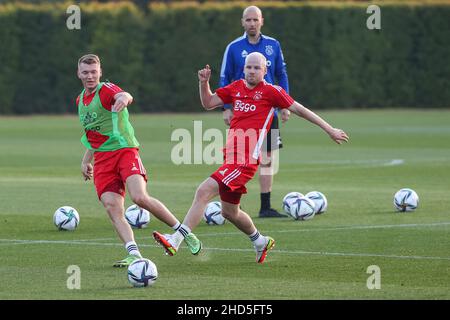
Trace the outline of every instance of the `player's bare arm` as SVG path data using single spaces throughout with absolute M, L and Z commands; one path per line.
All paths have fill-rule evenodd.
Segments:
M 127 92 L 120 92 L 114 95 L 115 102 L 111 109 L 112 112 L 119 112 L 132 103 L 133 99 L 133 97 Z
M 210 88 L 209 81 L 211 74 L 211 70 L 209 65 L 206 65 L 205 68 L 198 71 L 199 87 L 200 98 L 202 105 L 206 110 L 210 110 L 220 106 L 224 105 L 223 101 L 215 94 L 212 93 Z
M 347 134 L 341 129 L 335 128 L 333 127 L 323 119 L 315 113 L 302 105 L 295 100 L 294 102 L 288 109 L 292 112 L 318 126 L 322 128 L 330 137 L 334 141 L 338 144 L 340 144 L 343 142 L 348 142 L 349 138 Z
M 282 109 L 281 112 L 281 118 L 283 123 L 287 122 L 289 119 L 290 115 L 290 111 L 287 109 Z
M 92 178 L 93 174 L 93 168 L 92 163 L 93 155 L 93 151 L 87 149 L 84 155 L 82 160 L 81 167 L 82 174 L 85 180 L 89 180 Z
M 224 123 L 228 126 L 230 126 L 231 120 L 233 116 L 233 113 L 231 109 L 226 109 L 223 111 L 223 115 Z

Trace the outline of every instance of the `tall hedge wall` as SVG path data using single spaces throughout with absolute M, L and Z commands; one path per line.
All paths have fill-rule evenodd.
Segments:
M 21 5 L 0 5 L 0 114 L 53 113 L 75 112 L 74 101 L 82 86 L 76 75 L 76 61 L 83 53 L 94 52 L 101 56 L 104 78 L 121 86 L 135 97 L 135 109 L 146 112 L 161 111 L 199 111 L 199 102 L 196 71 L 207 63 L 213 68 L 212 87 L 217 85 L 220 66 L 224 50 L 228 43 L 243 33 L 239 19 L 246 4 L 236 3 L 152 5 L 146 13 L 130 3 L 114 4 L 82 4 L 81 9 L 81 30 L 67 30 L 66 25 L 66 9 L 71 3 L 61 4 Z M 366 25 L 368 4 L 325 4 L 271 3 L 265 2 L 260 4 L 265 18 L 263 33 L 275 37 L 281 42 L 287 65 L 292 95 L 305 104 L 319 108 L 450 107 L 450 5 L 437 3 L 425 5 L 390 4 L 381 6 L 381 30 L 367 30 Z

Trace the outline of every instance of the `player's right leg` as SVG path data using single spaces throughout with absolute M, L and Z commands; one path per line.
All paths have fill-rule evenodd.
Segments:
M 157 218 L 165 223 L 177 232 L 179 232 L 186 238 L 189 234 L 189 239 L 196 239 L 196 236 L 192 234 L 190 229 L 186 226 L 181 224 L 177 218 L 172 213 L 161 201 L 148 195 L 144 178 L 140 174 L 136 174 L 128 177 L 126 180 L 128 190 L 132 201 L 139 206 L 148 210 Z M 179 248 L 174 246 L 167 240 L 165 236 L 155 231 L 153 234 L 154 239 L 163 246 L 167 254 L 173 256 Z M 201 249 L 196 249 L 192 254 L 197 254 Z
M 118 261 L 113 264 L 114 267 L 126 267 L 132 262 L 137 259 L 142 257 L 140 252 L 135 241 L 133 232 L 130 226 L 126 220 L 124 216 L 124 200 L 123 196 L 117 193 L 113 192 L 105 192 L 101 195 L 100 199 L 106 210 L 119 237 L 123 242 L 128 253 L 128 256 L 123 259 Z
M 183 222 L 183 225 L 190 230 L 194 229 L 200 222 L 204 211 L 208 202 L 218 194 L 218 185 L 216 181 L 209 177 L 198 187 L 192 204 Z M 198 239 L 191 231 L 186 234 L 182 230 L 178 230 L 171 235 L 164 235 L 156 231 L 153 234 L 154 239 L 165 248 L 167 254 L 172 255 L 176 253 L 182 241 L 184 240 L 191 253 L 195 255 L 199 253 L 202 247 L 201 243 Z
M 133 232 L 130 226 L 124 216 L 124 206 L 125 186 L 121 178 L 117 173 L 117 165 L 118 161 L 121 157 L 122 152 L 116 151 L 112 153 L 100 152 L 94 154 L 94 181 L 98 197 L 105 208 L 118 235 L 124 244 L 128 255 L 125 259 L 115 262 L 113 267 L 125 267 L 138 258 L 142 257 L 134 238 Z

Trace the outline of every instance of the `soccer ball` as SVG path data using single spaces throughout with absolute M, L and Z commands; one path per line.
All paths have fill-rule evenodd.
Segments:
M 303 194 L 299 192 L 291 192 L 287 194 L 286 194 L 284 198 L 283 197 L 282 205 L 284 212 L 290 215 L 290 209 L 291 203 L 295 201 L 298 198 L 303 196 Z
M 71 231 L 76 229 L 79 223 L 80 219 L 78 212 L 73 208 L 69 206 L 64 206 L 59 208 L 55 211 L 55 212 L 53 216 L 53 221 L 56 227 L 60 230 L 62 230 Z
M 158 276 L 158 272 L 155 264 L 150 260 L 145 258 L 141 258 L 132 262 L 128 267 L 127 276 L 130 283 L 135 287 L 145 287 L 153 285 L 156 280 Z
M 290 207 L 289 214 L 289 215 L 293 217 L 295 220 L 308 220 L 313 218 L 315 214 L 315 205 L 314 201 L 310 199 L 305 196 L 299 196 L 301 197 L 296 197 L 290 204 L 289 209 Z
M 312 200 L 315 204 L 315 214 L 319 214 L 324 213 L 327 209 L 327 199 L 324 194 L 318 191 L 312 191 L 308 193 L 305 196 Z
M 131 226 L 131 227 L 140 229 L 143 228 L 147 227 L 147 226 L 150 221 L 150 212 L 134 204 L 128 207 L 125 212 L 125 217 L 127 221 Z
M 204 212 L 203 217 L 204 219 L 208 225 L 223 225 L 226 221 L 224 217 L 222 216 L 221 211 L 221 202 L 217 201 L 209 202 Z
M 394 205 L 397 210 L 403 212 L 407 212 L 414 211 L 418 206 L 419 202 L 419 198 L 417 194 L 414 190 L 407 188 L 403 188 L 396 192 L 394 196 Z

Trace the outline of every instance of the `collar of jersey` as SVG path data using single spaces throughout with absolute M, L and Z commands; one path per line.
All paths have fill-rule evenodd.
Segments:
M 249 45 L 253 45 L 254 46 L 259 45 L 264 37 L 264 36 L 261 32 L 260 35 L 259 39 L 257 43 L 253 44 L 249 42 L 248 37 L 246 32 L 244 32 L 244 36 L 246 40 L 246 41 Z

